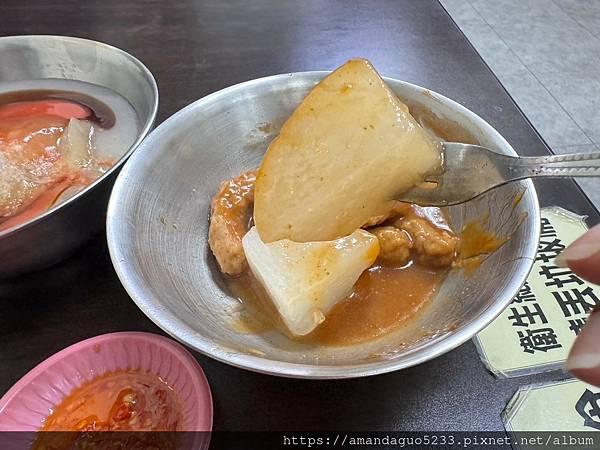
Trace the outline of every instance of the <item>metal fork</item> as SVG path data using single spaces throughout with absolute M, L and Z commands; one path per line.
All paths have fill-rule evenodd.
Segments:
M 514 157 L 500 154 L 482 146 L 460 143 L 443 143 L 443 163 L 441 172 L 427 177 L 425 183 L 403 194 L 398 200 L 414 203 L 424 206 L 447 206 L 465 202 L 493 188 L 515 180 L 537 177 L 583 177 L 600 176 L 600 152 L 534 157 Z

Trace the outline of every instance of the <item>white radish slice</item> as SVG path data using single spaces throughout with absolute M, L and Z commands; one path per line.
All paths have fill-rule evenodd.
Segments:
M 60 139 L 59 145 L 59 149 L 66 164 L 71 170 L 75 171 L 88 166 L 91 163 L 94 134 L 94 128 L 90 122 L 76 119 L 70 119 L 69 123 Z
M 251 270 L 255 277 L 262 285 L 278 311 L 285 325 L 293 335 L 301 336 L 310 333 L 322 322 L 333 306 L 347 296 L 362 272 L 373 264 L 379 253 L 379 243 L 376 237 L 363 230 L 358 230 L 348 236 L 331 241 L 297 243 L 286 239 L 266 244 L 261 240 L 256 228 L 252 227 L 243 239 L 243 248 Z
M 356 59 L 348 62 L 326 77 L 310 92 L 281 128 L 279 136 L 271 143 L 262 162 L 256 179 L 254 221 L 262 239 L 266 242 L 288 239 L 299 242 L 329 240 L 350 234 L 374 217 L 387 214 L 400 194 L 423 181 L 425 175 L 441 166 L 441 154 L 437 145 L 408 112 L 408 108 L 400 101 L 366 60 Z

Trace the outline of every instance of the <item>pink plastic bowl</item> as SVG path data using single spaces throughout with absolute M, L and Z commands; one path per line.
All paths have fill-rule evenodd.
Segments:
M 53 355 L 35 367 L 17 382 L 0 400 L 0 431 L 38 431 L 52 408 L 74 389 L 83 383 L 107 372 L 125 369 L 138 369 L 150 372 L 159 376 L 174 388 L 183 406 L 184 431 L 210 431 L 212 427 L 212 398 L 206 378 L 198 363 L 189 352 L 176 342 L 158 335 L 139 332 L 121 332 L 102 335 L 79 342 Z

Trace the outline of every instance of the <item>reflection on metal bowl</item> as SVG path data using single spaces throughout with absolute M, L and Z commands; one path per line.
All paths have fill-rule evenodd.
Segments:
M 115 184 L 107 214 L 107 233 L 111 257 L 121 281 L 137 305 L 162 329 L 193 348 L 225 363 L 263 373 L 300 378 L 346 378 L 373 375 L 413 366 L 445 353 L 471 338 L 491 321 L 508 305 L 528 274 L 536 252 L 539 233 L 539 206 L 534 186 L 529 180 L 504 186 L 465 204 L 449 208 L 449 216 L 456 231 L 473 219 L 480 219 L 489 213 L 488 229 L 500 236 L 510 234 L 508 242 L 472 271 L 452 269 L 428 307 L 407 327 L 376 340 L 344 347 L 329 347 L 295 341 L 274 330 L 252 334 L 236 325 L 241 305 L 228 291 L 207 244 L 208 217 L 211 199 L 222 181 L 258 165 L 270 140 L 307 93 L 326 73 L 308 72 L 269 77 L 240 84 L 210 95 L 181 110 L 152 132 L 124 167 Z M 446 129 L 457 128 L 481 144 L 514 156 L 514 150 L 491 126 L 466 108 L 440 95 L 414 85 L 387 78 L 387 83 L 414 111 L 422 110 L 426 122 L 440 122 Z

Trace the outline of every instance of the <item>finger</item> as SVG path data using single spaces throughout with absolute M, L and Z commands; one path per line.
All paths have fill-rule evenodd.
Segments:
M 555 260 L 555 265 L 562 267 L 568 266 L 574 272 L 583 278 L 593 283 L 600 284 L 600 225 L 597 225 L 575 241 L 558 256 Z
M 590 384 L 600 386 L 600 308 L 597 307 L 588 318 L 585 326 L 584 326 L 571 349 L 566 365 L 567 369 L 578 378 Z

